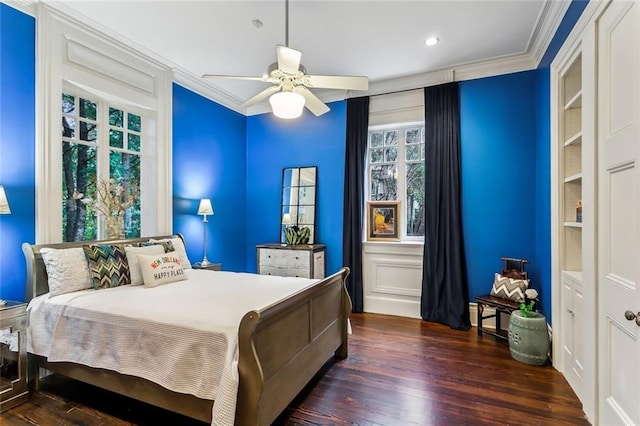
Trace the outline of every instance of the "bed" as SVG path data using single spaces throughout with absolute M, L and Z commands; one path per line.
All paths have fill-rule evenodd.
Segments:
M 333 358 L 345 358 L 348 353 L 348 316 L 351 310 L 351 303 L 344 284 L 349 271 L 347 267 L 322 280 L 302 284 L 299 289 L 266 305 L 239 313 L 235 336 L 237 368 L 237 392 L 234 421 L 235 425 L 269 425 L 273 421 L 321 368 L 325 364 Z M 215 423 L 215 400 L 192 393 L 178 392 L 139 375 L 127 374 L 78 362 L 69 362 L 51 359 L 36 350 L 28 355 L 28 378 L 31 389 L 37 389 L 41 368 L 85 382 L 209 423 Z M 80 247 L 88 242 L 34 245 L 22 244 L 27 266 L 27 301 L 36 306 L 49 292 L 48 278 L 41 252 L 44 247 L 58 249 Z M 223 273 L 199 270 L 190 272 L 191 276 L 185 285 L 200 286 L 198 292 L 205 291 L 204 284 L 196 282 L 206 275 L 211 281 L 243 277 L 249 281 L 275 278 L 249 274 Z M 89 301 L 97 294 L 105 294 L 105 298 L 115 299 L 121 290 L 126 300 L 143 291 L 131 288 L 79 292 L 69 299 L 83 300 L 84 293 Z M 91 243 L 112 244 L 138 244 L 152 239 L 183 238 L 179 235 L 119 240 L 105 240 Z M 193 366 L 199 375 L 207 375 L 209 371 L 200 371 L 198 366 Z M 37 342 L 30 342 L 28 348 L 37 347 Z M 50 299 L 64 299 L 61 295 Z M 203 330 L 194 330 L 196 336 Z M 112 315 L 107 311 L 100 315 Z

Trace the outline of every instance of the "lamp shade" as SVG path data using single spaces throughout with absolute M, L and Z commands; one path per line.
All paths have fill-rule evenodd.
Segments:
M 282 224 L 290 224 L 291 222 L 291 217 L 289 213 L 285 213 L 282 218 Z
M 201 199 L 197 213 L 199 215 L 213 215 L 214 211 L 210 199 Z
M 6 195 L 4 188 L 1 184 L 0 187 L 0 214 L 9 214 L 11 213 Z
M 279 92 L 272 95 L 269 99 L 274 115 L 280 118 L 287 119 L 291 119 L 299 117 L 302 113 L 305 103 L 305 98 L 298 93 L 290 92 Z

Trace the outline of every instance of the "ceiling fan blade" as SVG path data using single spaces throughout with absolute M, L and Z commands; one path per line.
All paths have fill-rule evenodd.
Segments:
M 368 78 L 360 76 L 333 76 L 311 75 L 306 75 L 302 80 L 303 84 L 309 87 L 316 88 L 338 89 L 353 90 L 368 90 Z
M 278 85 L 269 87 L 248 100 L 239 106 L 241 108 L 247 107 L 257 103 L 277 92 L 282 88 Z
M 283 72 L 290 74 L 294 74 L 298 73 L 300 65 L 302 52 L 284 46 L 278 45 L 276 49 L 277 56 L 278 68 Z
M 268 81 L 266 76 L 255 77 L 247 76 L 224 75 L 207 74 L 203 74 L 201 78 L 210 78 L 223 79 L 246 80 L 262 81 L 264 82 Z
M 319 116 L 329 111 L 330 109 L 327 105 L 322 102 L 317 96 L 313 94 L 310 90 L 303 86 L 297 86 L 293 88 L 294 92 L 302 95 L 305 99 L 305 105 L 314 115 Z

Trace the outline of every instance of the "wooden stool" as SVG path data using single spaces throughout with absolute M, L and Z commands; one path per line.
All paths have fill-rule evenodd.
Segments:
M 508 299 L 487 295 L 477 296 L 475 299 L 477 303 L 477 331 L 480 337 L 484 333 L 489 334 L 501 339 L 508 340 L 507 330 L 502 330 L 501 325 L 500 314 L 503 313 L 510 314 L 515 310 L 519 309 L 520 303 Z M 496 327 L 495 332 L 488 330 L 483 327 L 483 320 L 492 318 L 495 318 Z M 485 305 L 495 309 L 495 314 L 484 316 L 483 313 Z

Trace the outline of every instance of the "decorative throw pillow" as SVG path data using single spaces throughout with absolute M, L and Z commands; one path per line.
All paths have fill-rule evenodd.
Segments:
M 527 280 L 508 278 L 496 273 L 491 291 L 491 295 L 494 296 L 512 300 L 520 303 L 524 302 L 525 292 L 529 285 L 529 281 Z
M 173 245 L 176 252 L 179 256 L 181 260 L 181 265 L 184 269 L 188 269 L 193 268 L 187 256 L 185 247 L 183 242 L 181 238 L 175 236 L 175 238 L 159 240 L 150 239 L 149 242 L 152 243 L 165 242 L 170 241 Z
M 48 277 L 49 292 L 50 296 L 54 296 L 75 291 L 91 288 L 93 285 L 84 253 L 82 248 L 79 247 L 75 248 L 64 249 L 42 248 L 40 251 L 44 262 Z
M 109 244 L 98 244 L 94 245 L 84 245 L 83 248 L 85 255 L 89 263 L 89 268 L 94 288 L 99 289 L 115 287 L 131 283 L 130 273 L 125 250 L 123 245 Z
M 126 245 L 125 249 L 127 261 L 129 268 L 131 280 L 131 285 L 143 285 L 143 278 L 137 255 L 139 254 L 154 255 L 164 254 L 165 250 L 162 244 L 151 244 L 153 245 L 139 247 Z
M 154 287 L 163 284 L 170 283 L 187 279 L 182 266 L 180 257 L 174 252 L 155 255 L 147 255 L 139 254 L 137 255 L 142 274 L 145 287 Z

